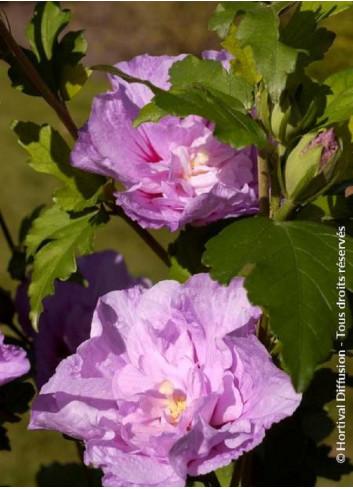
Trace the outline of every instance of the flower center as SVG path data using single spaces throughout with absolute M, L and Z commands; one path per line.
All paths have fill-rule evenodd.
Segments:
M 208 169 L 203 167 L 208 163 L 209 159 L 209 154 L 205 151 L 200 151 L 191 159 L 190 164 L 192 174 L 197 175 L 205 173 Z
M 174 388 L 173 384 L 169 381 L 165 379 L 160 386 L 159 391 L 162 394 L 167 398 L 165 404 L 166 408 L 165 412 L 167 416 L 168 420 L 171 424 L 176 424 L 178 421 L 180 416 L 186 408 L 186 397 L 184 393 L 179 390 Z

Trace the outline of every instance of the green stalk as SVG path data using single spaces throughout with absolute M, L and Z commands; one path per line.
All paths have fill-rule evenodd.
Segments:
M 259 201 L 260 215 L 269 216 L 270 209 L 269 192 L 270 179 L 269 170 L 267 150 L 264 148 L 258 149 L 258 185 Z
M 274 214 L 273 219 L 276 221 L 284 221 L 290 218 L 292 214 L 297 206 L 294 202 L 288 199 L 284 201 L 282 205 Z

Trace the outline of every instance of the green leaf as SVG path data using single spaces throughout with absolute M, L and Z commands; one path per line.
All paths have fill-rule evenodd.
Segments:
M 13 127 L 14 131 L 18 137 L 19 144 L 29 153 L 30 157 L 28 164 L 34 169 L 39 172 L 53 175 L 65 184 L 54 192 L 54 201 L 64 210 L 69 210 L 80 211 L 87 207 L 95 205 L 101 195 L 103 186 L 106 180 L 103 177 L 90 174 L 74 168 L 70 164 L 70 149 L 59 133 L 47 125 L 40 126 L 31 122 L 16 122 Z
M 219 2 L 215 10 L 210 19 L 208 26 L 210 30 L 216 31 L 220 38 L 225 38 L 229 32 L 232 23 L 236 14 L 237 7 L 234 2 L 230 1 L 226 2 Z
M 222 45 L 228 52 L 235 57 L 230 62 L 232 74 L 238 77 L 242 77 L 246 82 L 253 86 L 260 82 L 262 77 L 256 70 L 255 62 L 252 50 L 250 46 L 241 47 L 239 39 L 236 36 L 236 25 L 231 25 L 230 33 L 223 42 Z
M 87 43 L 83 36 L 83 31 L 73 31 L 66 34 L 61 40 L 56 52 L 55 60 L 55 64 L 60 66 L 60 83 L 58 88 L 62 99 L 66 101 L 71 99 L 78 94 L 92 73 L 90 69 L 84 66 L 80 61 L 86 55 L 87 47 Z
M 186 487 L 205 487 L 205 484 L 202 482 L 194 479 L 188 478 L 186 483 Z
M 353 115 L 353 69 L 348 69 L 334 74 L 325 81 L 325 84 L 329 86 L 333 94 L 327 96 L 327 106 L 321 120 L 326 125 L 347 120 Z
M 262 307 L 269 316 L 271 329 L 277 335 L 283 346 L 283 359 L 291 375 L 293 383 L 298 390 L 304 390 L 312 377 L 318 363 L 326 359 L 332 346 L 337 326 L 337 267 L 339 238 L 336 234 L 336 229 L 315 223 L 302 221 L 294 222 L 274 222 L 265 218 L 248 218 L 234 223 L 226 228 L 216 237 L 210 240 L 203 258 L 205 264 L 211 267 L 211 275 L 219 281 L 227 283 L 235 276 L 246 276 L 245 285 L 251 302 Z M 346 235 L 346 287 L 353 291 L 353 240 Z M 347 324 L 349 320 L 349 313 L 346 309 Z
M 133 122 L 133 127 L 137 127 L 145 122 L 150 122 L 155 123 L 161 120 L 165 116 L 169 115 L 167 111 L 163 110 L 157 106 L 154 102 L 152 102 L 142 107 L 138 115 Z
M 225 2 L 219 2 L 210 20 L 208 25 L 209 29 L 216 31 L 218 35 L 222 38 L 226 37 L 237 14 L 240 11 L 245 13 L 252 10 L 259 9 L 263 9 L 262 2 L 250 2 L 252 1 L 238 2 L 229 1 Z
M 232 76 L 222 65 L 219 61 L 211 60 L 203 60 L 191 55 L 173 64 L 169 71 L 170 80 L 173 89 L 186 89 L 190 87 L 203 87 L 210 90 L 216 90 L 220 94 L 229 95 L 240 102 L 238 109 L 242 111 L 244 107 L 249 110 L 253 107 L 254 101 L 252 85 L 242 78 Z
M 250 46 L 256 63 L 256 71 L 262 75 L 265 86 L 272 97 L 274 101 L 278 101 L 281 94 L 286 84 L 287 75 L 295 71 L 298 53 L 297 50 L 282 43 L 279 39 L 279 29 L 278 4 L 269 5 L 255 2 L 234 2 L 237 13 L 245 12 L 237 29 L 236 36 L 240 41 L 242 47 Z M 251 3 L 245 7 L 242 5 Z M 287 2 L 277 2 L 282 4 Z
M 29 288 L 29 293 L 31 309 L 30 317 L 35 328 L 37 328 L 39 317 L 43 309 L 42 302 L 44 298 L 54 293 L 54 283 L 56 279 L 67 280 L 77 269 L 75 257 L 94 252 L 93 241 L 95 229 L 108 220 L 107 214 L 102 211 L 91 210 L 77 216 L 69 215 L 56 206 L 53 206 L 36 219 L 26 239 L 27 252 L 29 256 L 35 253 L 31 281 Z
M 44 204 L 42 204 L 34 208 L 32 212 L 23 218 L 20 227 L 18 240 L 21 247 L 24 244 L 26 237 L 32 226 L 34 220 L 38 218 L 41 212 L 44 208 Z
M 134 122 L 135 127 L 140 124 L 146 122 L 156 122 L 161 118 L 168 114 L 178 117 L 186 117 L 192 114 L 201 116 L 210 121 L 215 122 L 215 126 L 214 135 L 220 140 L 232 146 L 237 149 L 254 144 L 260 147 L 266 146 L 267 142 L 266 135 L 258 123 L 238 109 L 239 105 L 239 101 L 230 97 L 209 90 L 196 88 L 189 88 L 191 89 L 157 93 L 151 103 L 144 108 Z
M 323 27 L 317 28 L 317 19 L 314 12 L 302 8 L 308 2 L 301 2 L 300 8 L 297 8 L 285 26 L 281 33 L 280 40 L 286 45 L 299 51 L 298 55 L 297 70 L 299 66 L 305 66 L 310 63 L 319 60 L 323 58 L 324 54 L 331 46 L 335 38 L 335 34 Z
M 84 33 L 83 29 L 78 31 L 71 31 L 64 35 L 59 44 L 58 48 L 57 57 L 57 61 L 63 66 L 68 65 L 74 66 L 80 62 L 82 58 L 86 55 L 87 49 L 87 42 L 84 37 Z
M 326 18 L 337 14 L 344 11 L 352 6 L 353 2 L 349 1 L 340 1 L 336 2 L 326 1 L 322 2 L 314 1 L 303 1 L 301 5 L 301 10 L 308 11 L 308 10 L 314 12 L 315 17 L 318 22 Z
M 133 77 L 112 66 L 106 65 L 93 66 L 92 70 L 101 70 L 118 76 L 130 83 L 140 83 L 146 85 L 155 95 L 151 103 L 146 106 L 134 122 L 134 127 L 145 122 L 156 122 L 167 114 L 179 117 L 186 117 L 190 115 L 198 115 L 210 121 L 215 122 L 214 136 L 237 149 L 254 144 L 260 147 L 267 145 L 267 136 L 259 124 L 249 116 L 243 113 L 242 105 L 239 100 L 222 92 L 216 88 L 203 86 L 199 83 L 197 86 L 183 89 L 174 89 L 167 92 L 155 86 L 148 81 Z
M 7 270 L 12 278 L 16 280 L 23 281 L 27 279 L 27 261 L 26 252 L 24 244 L 27 235 L 31 227 L 34 220 L 39 216 L 42 209 L 43 209 L 44 205 L 40 205 L 35 208 L 30 214 L 24 217 L 21 223 L 20 228 L 18 239 L 18 246 L 16 246 L 8 265 Z
M 46 1 L 48 2 L 38 2 L 35 8 L 33 17 L 26 30 L 26 34 L 31 46 L 33 52 L 36 54 L 38 61 L 45 59 L 50 60 L 53 54 L 54 46 L 58 39 L 60 32 L 64 29 L 71 19 L 71 14 L 69 10 L 61 10 L 58 2 Z
M 38 2 L 35 8 L 34 15 L 26 31 L 31 50 L 22 48 L 23 52 L 48 86 L 62 101 L 68 100 L 77 94 L 87 80 L 90 72 L 79 63 L 86 53 L 87 49 L 87 43 L 84 38 L 82 30 L 69 32 L 59 39 L 59 35 L 71 19 L 70 10 L 61 10 L 58 2 Z M 40 94 L 24 74 L 14 57 L 8 52 L 5 60 L 11 65 L 8 73 L 13 87 L 29 95 L 40 96 Z
M 278 14 L 291 3 L 289 2 L 236 2 L 221 2 L 217 7 L 209 25 L 211 29 L 216 30 L 222 38 L 227 36 L 226 48 L 237 57 L 233 63 L 236 73 L 240 74 L 248 80 L 258 82 L 261 75 L 268 90 L 274 101 L 278 101 L 282 92 L 285 87 L 287 75 L 295 71 L 298 54 L 298 49 L 287 44 L 280 38 Z M 235 28 L 232 24 L 235 17 L 240 14 L 242 15 L 239 25 Z
M 177 260 L 176 257 L 171 257 L 171 266 L 169 270 L 168 277 L 169 280 L 175 280 L 179 282 L 179 283 L 183 283 L 187 281 L 191 276 L 191 275 L 187 269 L 183 268 Z
M 267 142 L 266 134 L 256 121 L 239 110 L 239 102 L 238 100 L 220 93 L 214 90 L 200 88 L 191 88 L 189 89 L 158 93 L 154 98 L 152 103 L 159 107 L 162 111 L 178 117 L 185 117 L 192 114 L 201 116 L 210 121 L 215 122 L 215 126 L 214 135 L 223 142 L 229 144 L 236 149 L 255 144 L 259 147 L 266 146 Z
M 298 50 L 282 43 L 279 38 L 279 19 L 277 14 L 291 2 L 274 2 L 269 5 L 263 2 L 220 2 L 210 22 L 210 28 L 216 30 L 223 37 L 228 34 L 233 18 L 239 14 L 243 14 L 237 29 L 232 31 L 240 43 L 240 47 L 245 50 L 248 45 L 251 49 L 251 55 L 249 50 L 247 54 L 247 61 L 251 64 L 251 56 L 255 58 L 255 72 L 262 75 L 265 85 L 274 101 L 278 101 L 281 93 L 285 87 L 287 74 L 295 72 Z M 227 40 L 228 45 L 236 46 L 236 41 L 231 40 L 232 33 Z M 245 71 L 249 72 L 248 66 Z
M 70 100 L 79 93 L 92 73 L 91 69 L 84 67 L 81 63 L 74 66 L 67 65 L 63 68 L 62 75 L 61 85 L 60 90 L 63 100 L 67 101 Z
M 353 203 L 343 195 L 325 195 L 319 197 L 312 202 L 302 207 L 296 215 L 296 219 L 305 220 L 312 220 L 320 222 L 323 221 L 330 221 L 338 219 L 348 219 L 353 216 L 352 207 Z
M 237 462 L 233 462 L 228 465 L 221 468 L 215 471 L 218 480 L 219 480 L 221 487 L 231 487 L 231 483 L 232 477 L 234 471 L 235 463 Z

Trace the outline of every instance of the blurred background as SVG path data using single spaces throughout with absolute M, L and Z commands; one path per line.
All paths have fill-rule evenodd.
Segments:
M 218 37 L 207 29 L 208 20 L 217 2 L 192 2 L 164 1 L 160 2 L 61 2 L 62 7 L 71 9 L 73 19 L 70 25 L 71 30 L 85 29 L 88 43 L 87 65 L 98 63 L 115 63 L 143 53 L 176 55 L 183 52 L 200 55 L 203 50 L 219 48 Z M 12 89 L 6 75 L 6 65 L 0 64 L 0 185 L 0 207 L 13 237 L 17 236 L 21 220 L 39 204 L 49 204 L 56 181 L 48 176 L 36 173 L 26 165 L 26 153 L 16 144 L 16 139 L 10 128 L 11 123 L 18 119 L 51 124 L 65 135 L 65 130 L 52 112 L 41 100 L 21 94 Z M 50 485 L 51 464 L 77 463 L 80 459 L 75 444 L 66 440 L 60 434 L 45 432 L 26 432 L 27 419 L 22 422 L 9 426 L 13 452 L 0 452 L 0 486 L 21 486 Z M 147 276 L 155 281 L 167 277 L 167 269 L 135 234 L 123 223 L 117 219 L 97 233 L 97 250 L 111 248 L 123 253 L 132 274 Z M 324 24 L 337 33 L 337 39 L 323 61 L 312 66 L 310 75 L 322 80 L 335 71 L 353 66 L 353 9 L 327 20 Z M 82 125 L 88 117 L 92 100 L 95 94 L 107 90 L 108 84 L 102 74 L 94 74 L 79 95 L 69 103 L 69 109 L 78 126 Z M 35 2 L 0 2 L 0 8 L 6 12 L 13 35 L 22 45 L 26 45 L 24 31 L 32 15 Z M 13 292 L 15 285 L 10 279 L 6 269 L 10 255 L 0 234 L 0 283 L 2 287 Z M 351 438 L 346 455 L 353 458 L 352 442 L 353 424 L 353 396 L 350 392 L 350 400 L 347 404 L 347 414 L 351 421 L 346 434 Z M 344 477 L 337 483 L 320 477 L 317 486 L 339 486 L 349 487 L 353 484 L 353 474 Z M 153 233 L 166 246 L 174 237 L 165 231 Z M 67 482 L 56 479 L 54 486 L 72 486 L 71 478 Z M 334 443 L 336 439 L 334 433 L 324 444 Z M 346 364 L 353 374 L 352 358 Z M 86 485 L 85 474 L 82 474 L 82 485 Z M 328 407 L 335 417 L 333 405 Z

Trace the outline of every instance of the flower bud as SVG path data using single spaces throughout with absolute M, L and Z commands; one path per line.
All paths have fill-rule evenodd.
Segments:
M 272 134 L 277 138 L 281 140 L 283 139 L 283 134 L 285 134 L 286 125 L 287 121 L 285 115 L 285 113 L 283 112 L 279 103 L 278 103 L 274 105 L 271 115 L 271 126 Z
M 292 150 L 287 159 L 284 175 L 287 197 L 296 202 L 302 202 L 313 197 L 319 192 L 327 187 L 333 181 L 333 175 L 340 152 L 340 146 L 336 138 L 335 133 L 333 128 L 323 132 L 306 134 L 299 142 L 296 147 Z

